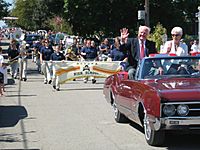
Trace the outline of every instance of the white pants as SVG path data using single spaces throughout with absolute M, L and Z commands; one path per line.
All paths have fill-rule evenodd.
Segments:
M 42 71 L 44 75 L 44 82 L 50 81 L 52 78 L 52 65 L 48 65 L 51 63 L 43 62 L 41 67 L 42 69 Z
M 53 65 L 52 69 L 53 68 L 52 82 L 52 85 L 56 87 L 57 88 L 55 89 L 60 88 L 59 79 L 59 78 L 56 74 L 55 66 Z
M 25 58 L 26 59 L 20 58 L 19 59 L 19 75 L 20 79 L 25 78 L 27 78 L 27 59 Z

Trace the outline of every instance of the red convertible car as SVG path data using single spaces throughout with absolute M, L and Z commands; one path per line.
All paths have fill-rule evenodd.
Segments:
M 146 141 L 150 145 L 162 145 L 165 139 L 166 132 L 173 130 L 178 130 L 182 132 L 187 130 L 191 131 L 200 129 L 200 56 L 168 56 L 159 54 L 152 57 L 144 58 L 138 67 L 135 76 L 135 80 L 129 80 L 128 77 L 127 72 L 122 72 L 109 76 L 105 81 L 103 91 L 105 98 L 112 106 L 114 110 L 114 115 L 116 122 L 122 122 L 133 121 L 143 126 Z M 163 67 L 163 72 L 159 74 L 159 67 Z

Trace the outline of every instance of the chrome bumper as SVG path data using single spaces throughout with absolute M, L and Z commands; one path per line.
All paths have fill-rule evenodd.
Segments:
M 161 125 L 160 127 L 164 129 L 179 129 L 183 128 L 186 129 L 184 128 L 191 129 L 200 129 L 200 117 L 169 117 L 165 118 L 161 118 L 160 121 L 160 125 Z
M 178 117 L 180 118 L 164 118 L 161 120 L 165 123 L 163 124 L 170 125 L 174 125 L 172 124 L 179 125 L 198 125 L 199 124 L 200 126 L 200 117 L 189 117 L 191 118 L 186 117 L 182 118 Z

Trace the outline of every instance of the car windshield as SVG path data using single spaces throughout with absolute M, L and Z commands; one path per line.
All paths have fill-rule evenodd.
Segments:
M 141 71 L 140 71 L 142 80 L 143 79 L 152 79 L 161 78 L 180 77 L 200 77 L 200 57 L 193 57 L 187 56 L 189 57 L 174 57 L 152 58 L 148 58 L 146 59 L 142 62 L 140 67 Z M 163 72 L 161 73 L 159 72 L 160 68 L 162 68 Z

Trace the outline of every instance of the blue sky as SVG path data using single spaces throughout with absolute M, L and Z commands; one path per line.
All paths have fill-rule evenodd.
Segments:
M 14 1 L 12 0 L 3 0 L 9 3 L 12 3 Z
M 13 2 L 13 0 L 4 0 L 5 2 L 10 3 L 12 4 Z M 12 9 L 12 6 L 11 7 Z

